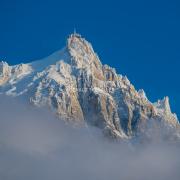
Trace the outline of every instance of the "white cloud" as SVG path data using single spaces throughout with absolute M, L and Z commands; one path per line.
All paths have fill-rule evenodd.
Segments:
M 0 97 L 0 179 L 7 180 L 57 180 L 72 180 L 95 180 L 93 179 L 102 180 L 132 180 L 180 180 L 180 175 L 179 171 L 180 165 L 179 148 L 172 144 L 167 144 L 163 143 L 146 145 L 147 146 L 139 145 L 133 147 L 124 143 L 110 142 L 103 138 L 97 129 L 78 128 L 74 129 L 64 124 L 60 121 L 56 119 L 47 111 L 40 109 L 38 111 L 32 107 L 8 98 Z

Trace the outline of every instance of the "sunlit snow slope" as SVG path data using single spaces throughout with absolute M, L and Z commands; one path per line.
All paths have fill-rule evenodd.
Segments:
M 117 74 L 115 70 L 107 65 L 102 65 L 97 55 L 94 51 L 90 43 L 88 42 L 78 34 L 74 33 L 68 38 L 66 46 L 62 50 L 58 51 L 44 59 L 27 64 L 21 64 L 13 66 L 8 65 L 6 62 L 0 62 L 0 94 L 5 94 L 14 97 L 23 97 L 27 102 L 39 107 L 48 106 L 61 119 L 67 122 L 72 122 L 73 124 L 94 126 L 102 129 L 102 132 L 109 137 L 124 139 L 130 139 L 141 136 L 142 134 L 149 138 L 153 134 L 155 130 L 166 132 L 166 138 L 177 139 L 180 137 L 180 133 L 179 132 L 180 126 L 176 115 L 171 113 L 169 102 L 169 98 L 167 97 L 155 103 L 151 103 L 146 96 L 143 90 L 136 91 L 134 87 L 126 77 Z

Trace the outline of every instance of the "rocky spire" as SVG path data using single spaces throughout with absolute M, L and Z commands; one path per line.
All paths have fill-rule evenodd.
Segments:
M 0 64 L 0 75 L 5 75 L 9 73 L 10 69 L 10 68 L 7 62 L 1 61 Z
M 171 114 L 171 110 L 169 102 L 169 97 L 168 96 L 164 97 L 162 100 L 158 100 L 157 103 L 154 104 L 156 108 L 160 110 L 162 113 L 167 114 L 165 115 Z
M 106 65 L 102 65 L 98 57 L 89 42 L 83 38 L 76 31 L 69 36 L 66 47 L 63 50 L 36 63 L 23 64 L 14 66 L 10 66 L 6 63 L 2 62 L 0 65 L 0 73 L 4 75 L 11 68 L 10 74 L 5 78 L 0 75 L 0 93 L 4 93 L 15 96 L 27 96 L 31 100 L 30 102 L 37 106 L 47 105 L 56 112 L 59 118 L 69 122 L 69 121 L 78 123 L 83 122 L 97 127 L 103 130 L 109 137 L 111 136 L 115 138 L 130 138 L 146 131 L 145 127 L 151 119 L 159 120 L 160 118 L 162 123 L 166 122 L 167 124 L 176 128 L 178 125 L 178 119 L 171 112 L 168 96 L 154 104 L 149 101 L 143 90 L 137 91 L 126 76 L 118 75 L 114 69 Z M 6 86 L 5 88 L 1 88 L 1 84 L 6 84 L 7 82 L 11 86 Z
M 169 102 L 169 97 L 168 96 L 164 97 L 164 99 L 162 101 L 162 105 L 164 109 L 165 114 L 166 113 L 170 113 L 171 111 L 171 110 Z

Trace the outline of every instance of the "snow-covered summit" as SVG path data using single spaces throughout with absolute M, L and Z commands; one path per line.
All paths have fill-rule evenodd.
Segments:
M 93 49 L 91 44 L 77 33 L 73 33 L 67 40 L 66 46 L 61 50 L 54 53 L 46 58 L 26 64 L 22 64 L 11 66 L 4 62 L 0 62 L 0 94 L 5 94 L 11 96 L 19 96 L 25 98 L 29 104 L 30 103 L 36 106 L 49 106 L 57 116 L 67 122 L 72 122 L 76 124 L 86 124 L 98 127 L 109 137 L 127 139 L 138 136 L 138 135 L 146 132 L 146 129 L 151 121 L 159 122 L 175 129 L 173 136 L 178 136 L 180 127 L 178 120 L 175 114 L 171 113 L 168 96 L 156 103 L 151 103 L 146 96 L 145 92 L 142 90 L 137 91 L 125 75 L 123 76 L 116 73 L 115 69 L 107 65 L 102 65 L 101 61 Z

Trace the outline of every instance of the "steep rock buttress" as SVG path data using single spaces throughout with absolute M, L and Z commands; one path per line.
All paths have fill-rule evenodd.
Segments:
M 75 33 L 69 36 L 66 47 L 61 50 L 42 60 L 33 62 L 28 64 L 22 64 L 14 66 L 10 66 L 5 62 L 0 62 L 0 93 L 15 96 L 20 96 L 26 98 L 28 101 L 36 106 L 49 106 L 55 113 L 58 117 L 66 122 L 72 122 L 75 124 L 86 124 L 98 127 L 109 137 L 127 139 L 138 136 L 141 134 L 146 134 L 147 130 L 151 121 L 159 122 L 164 125 L 175 129 L 173 136 L 179 137 L 179 123 L 176 115 L 171 113 L 168 96 L 156 103 L 151 103 L 146 96 L 143 90 L 136 91 L 134 87 L 127 78 L 126 76 L 118 75 L 115 70 L 107 65 L 103 65 L 94 51 L 90 43 L 85 40 L 81 35 Z M 158 126 L 153 128 L 160 128 Z

